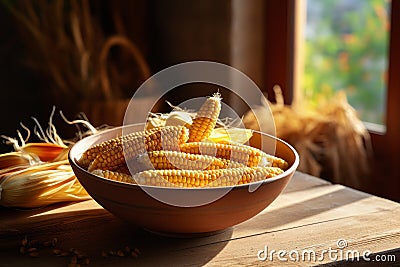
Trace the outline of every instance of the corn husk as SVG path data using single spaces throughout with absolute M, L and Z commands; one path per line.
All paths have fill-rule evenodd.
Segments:
M 0 170 L 3 170 L 11 167 L 24 166 L 29 166 L 39 161 L 39 158 L 38 158 L 31 154 L 20 152 L 11 152 L 9 153 L 1 154 L 0 157 Z
M 184 111 L 173 111 L 169 113 L 165 120 L 165 126 L 185 126 L 187 127 L 191 125 L 193 121 L 192 122 L 192 118 L 189 113 L 188 113 Z
M 61 202 L 86 200 L 90 198 L 75 176 L 67 159 L 69 148 L 65 143 L 58 135 L 52 121 L 54 113 L 54 108 L 49 121 L 49 127 L 44 131 L 38 122 L 34 119 L 36 124 L 34 133 L 44 142 L 38 143 L 28 143 L 30 131 L 21 124 L 28 133 L 28 136 L 24 139 L 19 131 L 17 132 L 20 139 L 2 136 L 9 144 L 13 145 L 15 151 L 0 155 L 0 205 L 6 207 L 29 208 L 35 208 Z
M 220 127 L 222 128 L 215 128 L 212 132 L 210 136 L 208 137 L 207 141 L 218 143 L 235 143 L 244 144 L 249 141 L 249 140 L 252 136 L 252 130 L 243 128 L 224 128 Z
M 39 164 L 16 171 L 5 174 L 0 178 L 0 205 L 8 207 L 31 208 L 40 207 L 55 203 L 69 201 L 85 200 L 91 198 L 79 183 L 67 161 L 67 160 L 50 163 Z
M 22 152 L 11 152 L 9 153 L 1 154 L 0 157 L 0 177 L 4 174 L 20 170 L 31 166 L 40 162 L 40 159 L 35 155 Z
M 55 160 L 60 153 L 65 149 L 66 149 L 66 146 L 50 143 L 29 143 L 22 146 L 20 150 L 26 153 L 30 154 L 34 154 L 38 156 L 40 160 L 44 162 L 51 161 Z
M 339 183 L 358 188 L 362 188 L 364 178 L 368 175 L 369 171 L 368 164 L 370 154 L 372 150 L 368 131 L 360 119 L 358 118 L 357 113 L 354 109 L 348 102 L 344 92 L 338 92 L 334 97 L 323 100 L 318 105 L 314 106 L 306 102 L 290 106 L 284 105 L 281 91 L 277 90 L 277 103 L 269 103 L 274 119 L 276 127 L 276 136 L 292 144 L 300 155 L 300 162 L 298 170 Z M 248 112 L 244 118 L 244 123 L 246 127 L 258 130 L 259 126 L 254 120 L 254 113 Z M 269 125 L 270 121 L 263 121 L 261 116 L 260 124 Z M 269 107 L 265 106 L 258 109 L 265 109 Z

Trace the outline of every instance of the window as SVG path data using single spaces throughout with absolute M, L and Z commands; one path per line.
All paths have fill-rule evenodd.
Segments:
M 357 11 L 363 19 L 350 16 L 345 10 L 329 12 L 343 17 L 344 21 L 348 20 L 356 25 L 361 21 L 364 21 L 365 28 L 359 31 L 366 35 L 363 40 L 369 40 L 368 44 L 359 48 L 364 51 L 361 55 L 358 50 L 355 54 L 361 56 L 361 61 L 357 63 L 363 67 L 359 71 L 359 76 L 355 78 L 360 83 L 365 83 L 361 87 L 352 89 L 352 83 L 347 83 L 349 102 L 356 107 L 366 122 L 366 126 L 370 131 L 374 154 L 371 160 L 371 174 L 367 180 L 371 193 L 376 194 L 399 201 L 400 197 L 399 191 L 400 185 L 398 172 L 395 167 L 400 159 L 400 143 L 399 139 L 400 133 L 400 107 L 397 102 L 400 98 L 400 78 L 398 74 L 400 67 L 400 1 L 371 0 L 365 1 L 348 0 L 346 1 L 337 0 L 333 1 L 318 1 L 319 3 L 332 4 L 331 9 L 339 8 L 340 4 L 349 5 L 348 10 L 356 9 L 350 4 L 359 5 L 371 5 L 367 7 L 358 7 Z M 293 9 L 293 15 L 298 17 L 305 2 L 300 1 Z M 346 61 L 351 55 L 341 54 L 344 50 L 337 49 L 337 61 Z M 338 45 L 346 46 L 346 38 L 353 38 L 347 31 L 338 36 L 344 38 Z M 376 28 L 372 36 L 367 34 L 369 27 Z M 375 84 L 371 89 L 373 93 L 369 95 L 368 83 Z M 357 95 L 360 91 L 368 93 L 366 98 Z M 378 125 L 368 123 L 368 121 L 386 125 L 383 127 L 375 127 Z M 367 16 L 368 12 L 374 18 L 368 22 Z M 347 29 L 342 24 L 334 27 Z M 293 24 L 294 27 L 302 27 L 302 25 Z M 340 62 L 337 67 L 340 74 Z M 301 56 L 294 53 L 294 58 Z M 306 0 L 312 3 L 316 0 Z M 334 75 L 336 80 L 339 74 Z M 373 71 L 381 73 L 376 75 Z M 308 78 L 304 75 L 303 80 Z M 308 66 L 304 62 L 303 66 Z M 374 71 L 374 66 L 378 67 Z
M 390 0 L 327 0 L 323 1 L 317 0 L 307 0 L 306 7 L 305 43 L 304 60 L 304 75 L 302 88 L 307 96 L 312 99 L 317 94 L 331 95 L 334 91 L 344 90 L 351 105 L 356 108 L 362 120 L 366 122 L 384 125 L 386 116 L 387 59 L 387 55 L 390 12 Z
M 304 42 L 304 36 L 306 29 L 306 0 L 273 0 L 265 2 L 265 41 L 265 60 L 263 85 L 269 96 L 273 96 L 272 88 L 274 84 L 280 83 L 287 105 L 294 99 L 303 97 L 303 92 L 301 88 L 305 63 L 301 55 L 306 49 Z M 396 167 L 400 161 L 400 107 L 398 103 L 400 99 L 400 76 L 398 72 L 400 68 L 400 0 L 392 0 L 386 3 L 390 28 L 388 32 L 388 40 L 386 64 L 387 65 L 386 92 L 383 102 L 387 104 L 381 107 L 384 115 L 382 120 L 386 125 L 386 131 L 377 131 L 370 129 L 374 154 L 370 164 L 372 169 L 371 176 L 365 178 L 371 193 L 400 201 L 400 185 L 399 172 Z M 325 0 L 318 3 L 329 3 L 330 1 Z M 333 2 L 342 2 L 338 0 Z

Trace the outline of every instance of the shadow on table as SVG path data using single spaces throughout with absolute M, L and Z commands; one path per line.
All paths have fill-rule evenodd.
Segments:
M 226 245 L 232 234 L 232 228 L 212 235 L 184 238 L 167 237 L 148 232 L 136 226 L 131 225 L 115 217 L 103 209 L 97 209 L 81 211 L 71 211 L 52 214 L 38 214 L 50 209 L 50 207 L 36 210 L 37 216 L 33 216 L 36 211 L 8 211 L 9 215 L 14 214 L 12 224 L 4 225 L 0 231 L 1 238 L 0 245 L 0 257 L 11 266 L 64 266 L 72 256 L 63 258 L 53 255 L 50 249 L 41 251 L 40 258 L 31 259 L 18 253 L 22 238 L 26 236 L 31 240 L 47 241 L 57 237 L 58 242 L 57 247 L 68 252 L 72 248 L 80 250 L 89 257 L 92 266 L 131 266 L 136 264 L 148 266 L 204 265 L 218 254 Z M 111 256 L 103 257 L 103 253 L 126 251 L 126 247 L 139 249 L 140 253 L 138 259 L 131 256 Z
M 282 194 L 288 193 L 292 193 L 310 189 L 313 188 L 324 186 L 329 186 L 333 184 L 331 182 L 318 178 L 314 177 L 304 173 L 299 172 L 295 172 L 294 176 L 292 178 L 289 183 L 283 191 Z
M 145 248 L 147 255 L 138 262 L 142 266 L 202 266 L 213 259 L 226 246 L 232 235 L 232 228 L 228 228 L 228 229 L 212 235 L 202 237 L 186 238 L 175 238 L 160 236 L 150 233 L 145 233 L 147 242 L 146 243 L 149 247 Z
M 277 229 L 281 228 L 285 229 L 297 226 L 294 222 L 319 215 L 319 214 L 328 212 L 350 204 L 353 204 L 364 199 L 371 197 L 372 196 L 358 191 L 354 191 L 358 193 L 349 194 L 349 188 L 344 188 L 305 200 L 300 199 L 294 204 L 275 209 L 269 213 L 267 208 L 266 212 L 259 214 L 257 222 L 261 222 L 258 226 L 256 223 L 253 227 L 258 228 L 260 234 L 271 231 L 267 229 Z M 357 214 L 358 210 L 354 210 L 354 214 L 333 215 L 321 216 L 321 220 L 316 223 L 319 223 L 323 221 L 339 220 L 347 216 L 353 216 Z M 304 221 L 300 225 L 306 224 L 308 222 Z M 315 219 L 311 221 L 315 223 Z M 242 226 L 239 225 L 238 228 Z

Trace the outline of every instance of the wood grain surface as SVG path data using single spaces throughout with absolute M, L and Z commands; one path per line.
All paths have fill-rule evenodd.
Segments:
M 58 238 L 56 247 L 66 252 L 75 249 L 90 260 L 89 266 L 239 266 L 310 266 L 324 264 L 343 266 L 345 262 L 335 262 L 324 251 L 330 248 L 339 250 L 337 243 L 339 239 L 345 240 L 347 244 L 341 251 L 357 250 L 360 254 L 367 250 L 374 254 L 370 255 L 371 260 L 367 265 L 386 266 L 400 266 L 399 246 L 400 242 L 400 204 L 380 198 L 339 185 L 334 185 L 317 178 L 297 172 L 283 193 L 267 208 L 257 216 L 243 223 L 219 233 L 210 236 L 183 238 L 161 236 L 127 224 L 110 214 L 92 200 L 76 203 L 61 204 L 34 210 L 22 210 L 0 209 L 0 266 L 69 266 L 73 254 L 63 257 L 54 255 L 51 248 L 39 248 L 39 256 L 35 258 L 20 254 L 21 241 L 25 236 L 30 240 L 46 241 Z M 271 260 L 260 261 L 257 256 L 258 252 L 266 247 L 270 250 L 298 251 L 315 250 L 316 260 L 293 261 L 286 253 L 286 261 L 280 261 L 276 253 Z M 126 246 L 139 249 L 140 253 L 137 258 L 130 256 L 113 256 L 103 257 L 101 252 L 124 251 Z M 397 257 L 396 261 L 384 262 L 376 262 L 376 254 Z M 341 259 L 338 252 L 337 259 Z

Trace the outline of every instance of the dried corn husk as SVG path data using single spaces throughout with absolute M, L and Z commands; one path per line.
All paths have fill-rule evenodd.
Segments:
M 35 118 L 34 120 L 36 124 L 35 133 L 44 143 L 28 143 L 30 133 L 29 129 L 25 127 L 21 124 L 28 133 L 28 136 L 24 139 L 19 131 L 17 131 L 19 139 L 2 136 L 9 143 L 13 145 L 15 152 L 12 152 L 0 155 L 0 205 L 8 207 L 29 208 L 34 208 L 60 202 L 85 200 L 90 198 L 88 194 L 83 188 L 75 176 L 69 164 L 67 159 L 69 148 L 58 135 L 52 122 L 52 118 L 55 110 L 53 109 L 49 122 L 49 126 L 45 132 Z
M 73 201 L 89 199 L 88 194 L 79 183 L 67 161 L 67 160 L 57 162 L 40 164 L 28 167 L 21 170 L 5 174 L 1 177 L 0 184 L 0 205 L 8 207 L 31 208 L 40 207 L 55 203 L 67 201 Z
M 39 158 L 31 154 L 20 152 L 12 152 L 8 153 L 2 154 L 0 156 L 0 170 L 6 169 L 11 167 L 24 166 L 29 166 L 39 161 Z
M 55 160 L 58 155 L 65 149 L 68 147 L 62 145 L 50 143 L 28 143 L 21 147 L 20 150 L 30 154 L 34 154 L 38 156 L 40 160 L 44 162 L 51 161 Z
M 8 153 L 2 154 L 0 156 L 0 176 L 6 173 L 17 171 L 23 169 L 40 162 L 40 159 L 34 154 L 30 154 L 22 152 L 12 152 Z
M 333 97 L 320 102 L 317 106 L 313 106 L 306 102 L 291 106 L 284 105 L 282 95 L 278 88 L 274 88 L 277 95 L 277 103 L 269 103 L 274 119 L 276 127 L 276 136 L 294 145 L 300 156 L 300 163 L 298 170 L 317 176 L 325 178 L 336 183 L 340 183 L 359 188 L 363 186 L 363 180 L 369 172 L 368 163 L 369 157 L 371 150 L 370 137 L 368 131 L 358 117 L 356 111 L 348 104 L 345 92 L 339 92 Z M 254 113 L 248 112 L 244 118 L 244 123 L 246 127 L 258 130 L 259 126 L 254 120 Z M 270 125 L 270 121 L 261 121 L 260 124 Z M 265 109 L 269 107 L 259 107 L 259 109 Z
M 212 142 L 221 143 L 235 143 L 244 144 L 249 141 L 249 140 L 252 136 L 252 130 L 248 129 L 240 128 L 224 128 L 220 127 L 222 128 L 215 128 L 210 135 L 207 140 Z
M 171 112 L 170 112 L 165 121 L 165 126 L 185 126 L 187 127 L 191 125 L 192 123 L 192 118 L 189 113 L 182 111 L 173 111 Z

